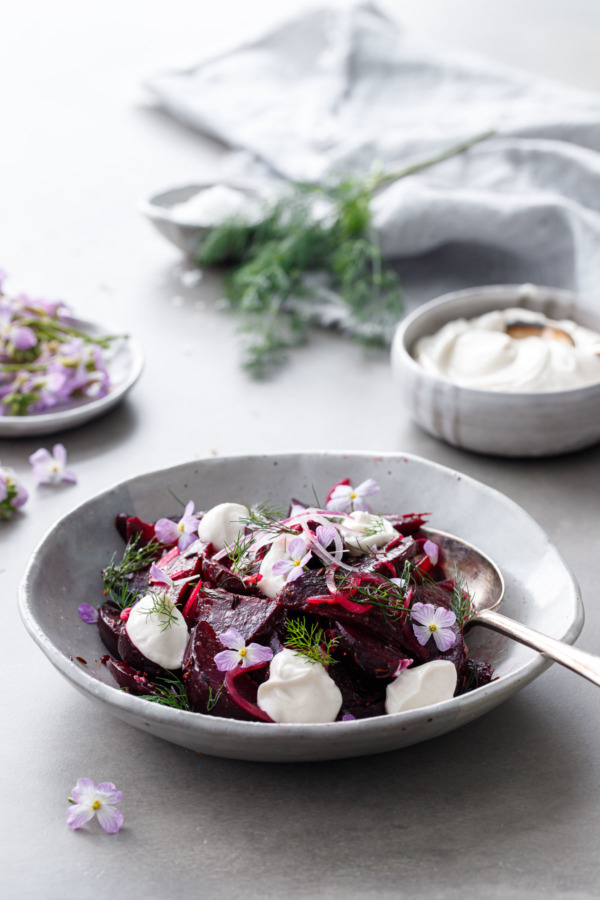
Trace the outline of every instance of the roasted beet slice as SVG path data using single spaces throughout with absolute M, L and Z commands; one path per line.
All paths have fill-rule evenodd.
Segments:
M 161 693 L 149 678 L 141 672 L 133 668 L 128 663 L 115 659 L 109 658 L 104 662 L 111 674 L 119 686 L 130 693 L 138 696 L 147 695 L 158 695 Z
M 132 667 L 137 670 L 141 671 L 144 675 L 163 675 L 167 674 L 167 670 L 146 658 L 132 642 L 125 628 L 123 628 L 119 636 L 117 648 L 118 656 Z
M 204 558 L 202 561 L 202 577 L 204 581 L 214 587 L 220 588 L 228 592 L 241 595 L 246 595 L 257 591 L 251 590 L 241 578 L 220 562 L 210 558 Z
M 97 624 L 100 637 L 104 644 L 111 654 L 116 655 L 118 652 L 118 640 L 124 626 L 124 622 L 120 618 L 120 610 L 112 606 L 107 605 L 103 605 L 98 608 L 98 619 Z
M 144 522 L 137 517 L 129 517 L 123 514 L 119 514 L 116 518 L 116 528 L 126 543 L 134 536 L 139 535 L 140 546 L 144 546 L 155 538 L 154 524 Z
M 228 693 L 224 685 L 225 673 L 218 670 L 214 661 L 215 655 L 225 649 L 217 637 L 213 628 L 206 622 L 200 622 L 192 631 L 183 665 L 183 679 L 190 706 L 194 711 L 216 716 L 221 716 L 248 721 L 255 720 L 254 716 L 240 707 Z M 242 674 L 236 678 L 236 689 L 249 703 L 256 704 L 257 685 L 252 676 Z
M 258 640 L 261 633 L 272 629 L 279 617 L 279 608 L 277 602 L 263 597 L 242 596 L 237 594 L 212 589 L 205 594 L 200 593 L 193 619 L 195 623 L 203 621 L 211 625 L 217 636 L 233 626 L 238 630 L 246 642 Z

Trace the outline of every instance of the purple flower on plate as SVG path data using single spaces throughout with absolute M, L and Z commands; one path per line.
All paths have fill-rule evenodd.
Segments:
M 430 560 L 433 565 L 437 565 L 439 558 L 439 546 L 434 542 L 430 540 L 426 540 L 423 546 L 424 553 L 428 556 Z
M 107 782 L 96 784 L 89 778 L 79 778 L 68 799 L 74 805 L 67 810 L 67 825 L 74 829 L 80 828 L 96 816 L 100 825 L 105 832 L 110 834 L 117 833 L 123 824 L 123 813 L 114 806 L 123 800 L 123 793 L 117 790 L 113 783 Z
M 305 566 L 312 557 L 312 553 L 308 551 L 305 541 L 301 538 L 294 538 L 288 543 L 287 548 L 288 559 L 284 559 L 276 561 L 272 568 L 273 575 L 285 578 L 286 583 L 290 582 L 295 580 L 303 574 Z
M 316 530 L 316 539 L 323 549 L 327 549 L 330 544 L 334 542 L 337 532 L 335 528 L 331 526 L 325 526 L 319 525 Z
M 12 468 L 0 465 L 0 519 L 10 519 L 14 511 L 24 505 L 28 498 L 28 493 L 18 480 L 16 474 Z
M 433 637 L 438 650 L 443 652 L 449 649 L 456 642 L 456 635 L 451 627 L 456 623 L 456 616 L 452 611 L 441 607 L 437 607 L 431 604 L 415 603 L 410 610 L 412 619 L 417 623 L 412 625 L 417 640 L 423 646 Z
M 247 646 L 245 641 L 237 629 L 232 626 L 219 636 L 220 642 L 229 649 L 220 652 L 215 655 L 214 660 L 219 671 L 230 671 L 241 665 L 244 668 L 268 662 L 272 659 L 273 655 L 272 649 L 253 642 Z
M 78 477 L 71 471 L 66 468 L 67 452 L 63 444 L 55 444 L 52 453 L 44 448 L 40 448 L 29 457 L 29 461 L 33 468 L 33 476 L 37 485 L 44 484 L 57 484 L 61 482 L 75 483 Z
M 356 487 L 344 484 L 339 484 L 335 487 L 327 504 L 327 509 L 339 512 L 344 512 L 360 510 L 370 512 L 370 507 L 366 499 L 367 497 L 372 496 L 380 491 L 379 485 L 372 479 L 367 479 Z
M 81 603 L 78 608 L 78 612 L 81 620 L 89 624 L 95 624 L 98 620 L 98 612 L 96 608 L 87 603 Z
M 184 514 L 178 522 L 174 522 L 166 518 L 162 518 L 157 521 L 155 525 L 155 534 L 156 538 L 159 542 L 167 545 L 177 543 L 179 550 L 183 551 L 192 543 L 196 540 L 196 532 L 199 524 L 199 520 L 194 514 L 194 501 L 190 500 L 185 507 Z

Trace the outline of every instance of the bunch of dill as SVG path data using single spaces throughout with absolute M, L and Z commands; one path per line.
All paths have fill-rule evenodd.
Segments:
M 323 311 L 329 312 L 331 321 L 349 331 L 354 339 L 370 345 L 384 345 L 390 342 L 394 328 L 403 311 L 401 291 L 396 272 L 384 261 L 371 215 L 371 199 L 380 187 L 465 151 L 474 144 L 490 136 L 489 132 L 471 139 L 430 159 L 391 173 L 375 172 L 366 177 L 347 177 L 329 185 L 295 184 L 266 210 L 260 222 L 252 224 L 239 218 L 229 219 L 209 230 L 198 248 L 195 262 L 201 267 L 224 266 L 228 269 L 224 282 L 225 295 L 232 309 L 241 318 L 240 329 L 245 335 L 245 368 L 253 377 L 262 378 L 269 374 L 286 359 L 289 349 L 307 341 L 309 323 L 323 320 Z

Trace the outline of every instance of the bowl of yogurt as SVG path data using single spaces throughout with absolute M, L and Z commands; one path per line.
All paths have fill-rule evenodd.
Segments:
M 577 450 L 600 441 L 600 315 L 584 307 L 576 295 L 568 291 L 532 285 L 501 285 L 472 288 L 447 294 L 420 307 L 399 324 L 392 347 L 392 367 L 412 418 L 427 432 L 460 448 L 503 456 L 546 456 Z

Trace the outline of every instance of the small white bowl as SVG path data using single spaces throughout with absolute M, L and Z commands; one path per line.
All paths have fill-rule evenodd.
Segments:
M 178 206 L 185 203 L 202 191 L 216 186 L 216 182 L 200 182 L 176 187 L 163 191 L 139 202 L 140 212 L 149 219 L 162 236 L 191 256 L 197 252 L 200 241 L 212 227 L 188 222 L 178 214 Z M 222 184 L 247 194 L 252 199 L 260 201 L 266 199 L 266 194 L 247 182 L 240 180 L 232 180 Z
M 569 389 L 544 392 L 507 392 L 464 387 L 426 371 L 411 355 L 419 338 L 433 334 L 450 321 L 460 318 L 472 318 L 488 312 L 516 306 L 542 313 L 553 319 L 569 319 L 600 332 L 600 317 L 581 306 L 576 295 L 569 291 L 531 285 L 497 285 L 467 289 L 447 294 L 420 307 L 399 323 L 392 346 L 392 364 L 402 396 L 414 421 L 430 434 L 460 448 L 502 456 L 548 456 L 578 450 L 600 441 L 600 383 Z

